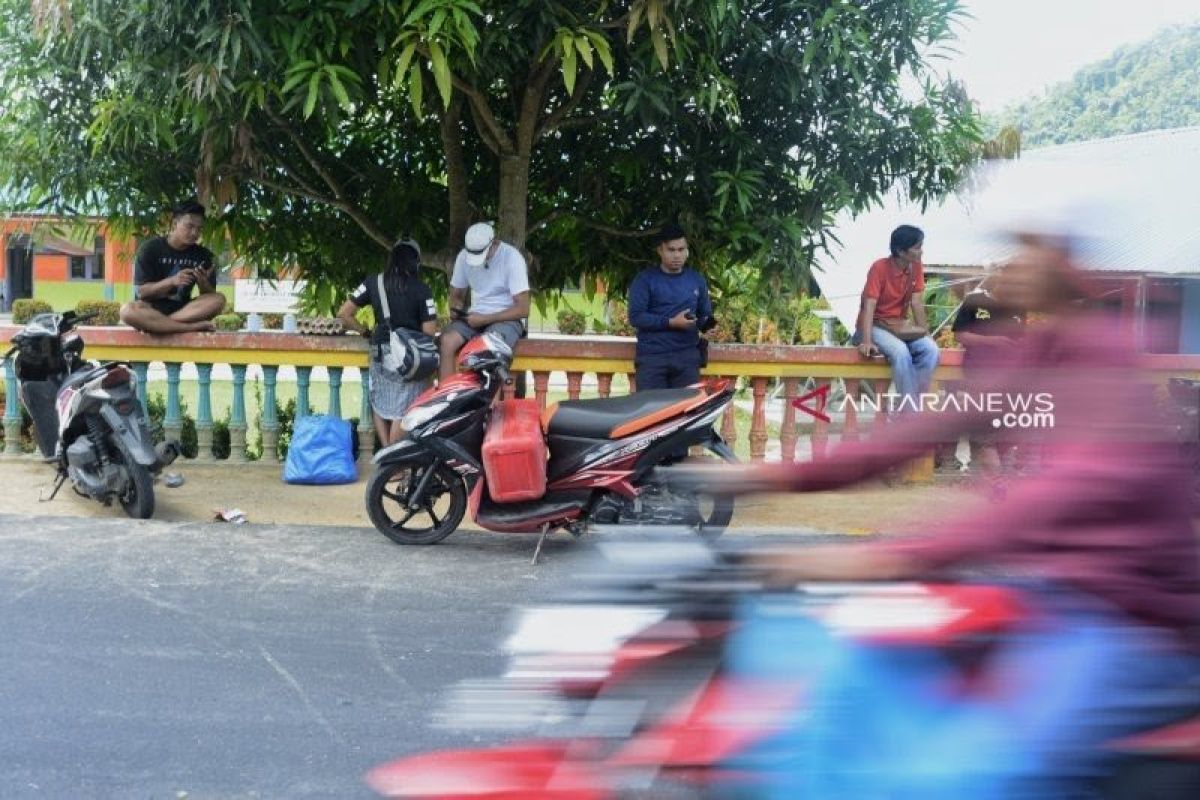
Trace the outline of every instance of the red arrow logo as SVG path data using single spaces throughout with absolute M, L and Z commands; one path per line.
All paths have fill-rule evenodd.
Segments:
M 824 413 L 828 400 L 831 384 L 826 384 L 792 401 L 792 406 L 823 422 L 831 422 L 830 417 Z M 811 407 L 805 403 L 811 400 L 815 401 Z

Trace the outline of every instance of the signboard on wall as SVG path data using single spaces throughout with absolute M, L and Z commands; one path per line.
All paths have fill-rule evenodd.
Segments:
M 273 281 L 250 279 L 239 279 L 234 281 L 234 310 L 238 312 L 277 313 L 294 313 L 298 311 L 299 297 L 305 286 L 305 280 L 277 280 Z

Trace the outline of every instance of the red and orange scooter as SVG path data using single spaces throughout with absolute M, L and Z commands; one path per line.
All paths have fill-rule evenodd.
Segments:
M 385 535 L 401 544 L 434 544 L 454 532 L 469 508 L 475 523 L 491 531 L 541 533 L 562 529 L 581 535 L 589 524 L 662 524 L 691 526 L 708 539 L 719 535 L 732 520 L 734 497 L 670 488 L 655 469 L 693 447 L 703 448 L 713 457 L 733 462 L 735 456 L 714 427 L 734 397 L 730 381 L 719 380 L 683 388 L 645 391 L 622 397 L 559 402 L 542 411 L 534 400 L 495 400 L 508 376 L 513 351 L 503 340 L 486 334 L 469 342 L 457 355 L 460 372 L 419 396 L 401 421 L 408 437 L 375 454 L 375 472 L 368 484 L 366 499 L 371 522 Z

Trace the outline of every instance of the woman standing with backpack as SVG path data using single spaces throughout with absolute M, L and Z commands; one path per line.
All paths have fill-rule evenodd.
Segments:
M 429 385 L 429 377 L 436 368 L 436 349 L 427 338 L 437 335 L 437 310 L 430 288 L 419 278 L 420 248 L 414 240 L 401 240 L 392 246 L 385 271 L 364 281 L 341 307 L 338 316 L 348 329 L 370 337 L 370 399 L 375 427 L 381 446 L 385 447 L 399 440 L 405 434 L 399 422 L 414 399 Z M 432 362 L 423 363 L 409 362 L 399 370 L 385 366 L 393 339 L 392 332 L 398 332 L 403 340 L 418 340 L 427 346 L 421 349 L 433 353 Z M 372 332 L 355 320 L 356 312 L 369 303 L 372 307 L 376 323 Z

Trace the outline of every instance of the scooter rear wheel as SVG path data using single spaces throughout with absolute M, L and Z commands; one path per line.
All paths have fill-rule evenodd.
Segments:
M 712 493 L 699 490 L 694 493 L 700 518 L 697 531 L 701 538 L 710 541 L 720 537 L 731 523 L 735 506 L 735 498 L 732 494 Z M 738 463 L 737 459 L 724 443 L 718 445 L 707 445 L 709 455 L 694 460 L 734 464 Z
M 456 531 L 465 513 L 467 504 L 466 488 L 461 478 L 443 465 L 394 464 L 381 466 L 372 476 L 366 488 L 366 501 L 369 517 L 379 531 L 398 544 L 415 545 L 435 544 Z M 433 470 L 419 508 L 415 510 L 409 508 L 410 493 L 421 481 L 426 470 Z

